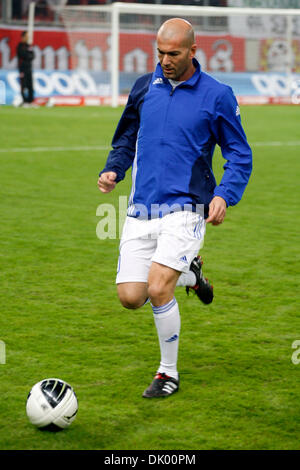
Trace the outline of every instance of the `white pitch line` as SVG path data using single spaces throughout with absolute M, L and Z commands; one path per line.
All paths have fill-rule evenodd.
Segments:
M 75 147 L 28 147 L 0 149 L 1 154 L 2 153 L 8 153 L 29 152 L 50 152 L 71 151 L 82 151 L 103 150 L 108 150 L 111 148 L 107 146 L 77 146 Z
M 284 142 L 278 141 L 273 141 L 269 142 L 249 142 L 250 146 L 290 146 L 298 146 L 300 145 L 300 141 L 288 141 Z
M 6 148 L 0 148 L 0 153 L 8 153 L 37 152 L 35 153 L 44 152 L 49 152 L 72 151 L 85 151 L 104 150 L 106 151 L 112 148 L 108 146 L 75 146 L 71 147 L 65 146 L 67 147 L 30 147 L 10 148 L 4 149 Z M 300 141 L 288 141 L 284 142 L 280 141 L 271 141 L 269 142 L 249 142 L 250 146 L 255 147 L 270 147 L 275 146 L 273 147 L 286 146 L 300 146 Z

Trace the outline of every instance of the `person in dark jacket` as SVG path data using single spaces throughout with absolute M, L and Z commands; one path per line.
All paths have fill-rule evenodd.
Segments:
M 32 46 L 28 44 L 28 35 L 27 31 L 23 31 L 21 35 L 21 40 L 18 45 L 17 48 L 18 66 L 20 77 L 21 92 L 23 100 L 23 105 L 29 105 L 33 102 L 34 98 L 34 93 L 32 71 L 32 62 L 34 59 L 34 52 Z
M 109 193 L 125 176 L 126 170 L 132 165 L 132 186 L 126 219 L 122 234 L 116 282 L 119 298 L 124 307 L 134 309 L 141 307 L 149 299 L 151 304 L 161 352 L 161 361 L 153 381 L 143 394 L 144 398 L 165 397 L 174 394 L 179 388 L 179 374 L 177 368 L 178 345 L 180 332 L 180 314 L 174 291 L 177 286 L 185 286 L 188 290 L 192 289 L 203 303 L 208 304 L 213 300 L 212 288 L 202 275 L 201 258 L 196 254 L 203 247 L 206 224 L 219 225 L 223 223 L 227 208 L 238 203 L 247 185 L 252 169 L 252 153 L 241 123 L 239 106 L 231 88 L 203 72 L 195 56 L 197 47 L 192 26 L 185 19 L 173 18 L 165 22 L 158 31 L 157 46 L 159 62 L 154 73 L 144 75 L 137 80 L 132 89 L 112 141 L 112 148 L 98 181 L 98 188 L 104 193 Z M 223 177 L 218 185 L 213 173 L 212 160 L 216 143 L 220 146 L 225 161 Z

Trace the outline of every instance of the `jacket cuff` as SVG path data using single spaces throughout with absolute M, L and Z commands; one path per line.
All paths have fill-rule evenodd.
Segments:
M 222 190 L 220 186 L 216 186 L 216 187 L 214 191 L 214 197 L 217 196 L 223 198 L 225 200 L 227 208 L 229 206 L 230 206 L 229 198 L 227 196 L 224 190 Z

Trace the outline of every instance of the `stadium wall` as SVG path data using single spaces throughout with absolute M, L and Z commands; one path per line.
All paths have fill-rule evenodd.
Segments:
M 109 104 L 111 92 L 110 83 L 110 31 L 74 31 L 71 35 L 60 29 L 40 28 L 35 31 L 34 42 L 35 57 L 34 64 L 34 81 L 35 95 L 40 104 L 50 103 L 55 104 Z M 254 43 L 237 36 L 212 34 L 203 39 L 197 35 L 198 58 L 204 70 L 232 87 L 240 102 L 245 104 L 284 103 L 298 104 L 300 93 L 300 44 L 298 40 L 293 41 L 294 62 L 292 74 L 287 76 L 284 54 L 280 62 L 277 50 L 272 61 L 272 53 L 278 44 L 264 38 Z M 124 103 L 134 80 L 140 75 L 153 70 L 157 62 L 155 34 L 137 31 L 131 32 L 125 31 L 120 33 L 120 104 Z M 19 97 L 20 91 L 17 67 L 16 48 L 20 38 L 21 29 L 0 25 L 0 76 L 2 95 L 0 103 L 11 104 Z

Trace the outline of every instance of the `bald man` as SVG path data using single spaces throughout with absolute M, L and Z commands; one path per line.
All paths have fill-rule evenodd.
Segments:
M 138 309 L 150 300 L 159 342 L 161 359 L 152 383 L 143 393 L 144 398 L 167 397 L 179 390 L 179 376 L 177 365 L 180 328 L 180 316 L 178 304 L 174 295 L 176 287 L 185 286 L 188 294 L 190 288 L 205 305 L 213 301 L 213 288 L 203 275 L 201 258 L 198 254 L 204 243 L 206 224 L 219 225 L 223 223 L 227 207 L 237 204 L 241 198 L 248 182 L 252 167 L 252 154 L 242 127 L 238 104 L 230 87 L 217 81 L 203 71 L 195 57 L 196 47 L 193 28 L 190 23 L 180 18 L 173 18 L 162 24 L 157 35 L 157 47 L 159 62 L 154 72 L 144 75 L 137 80 L 130 93 L 127 104 L 115 132 L 112 142 L 113 149 L 109 154 L 105 167 L 99 175 L 98 186 L 102 193 L 109 193 L 125 176 L 126 170 L 132 167 L 132 188 L 129 198 L 127 216 L 122 233 L 116 281 L 118 294 L 121 304 L 128 309 Z M 212 167 L 212 159 L 216 143 L 220 146 L 225 161 L 223 178 L 217 186 Z

